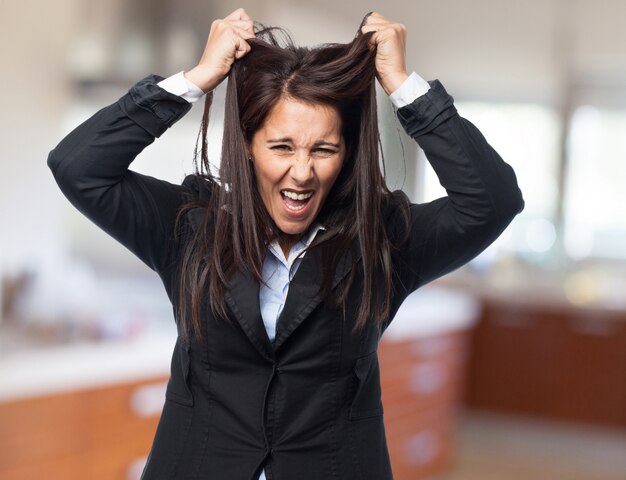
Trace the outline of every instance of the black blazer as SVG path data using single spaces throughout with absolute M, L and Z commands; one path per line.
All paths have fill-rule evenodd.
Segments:
M 275 344 L 271 343 L 264 328 L 259 307 L 259 285 L 245 272 L 236 273 L 225 295 L 235 326 L 215 321 L 205 301 L 203 309 L 205 342 L 176 340 L 162 414 L 142 478 L 146 480 L 255 480 L 264 465 L 268 480 L 393 479 L 385 436 L 377 347 L 383 333 L 371 326 L 357 334 L 350 333 L 356 319 L 362 278 L 361 262 L 347 303 L 345 321 L 340 311 L 327 305 L 314 295 L 321 279 L 319 248 L 307 252 L 292 282 L 278 323 Z M 192 105 L 155 85 L 162 77 L 149 74 L 116 102 L 100 110 L 70 133 L 50 152 L 47 163 L 63 193 L 76 208 L 135 254 L 160 276 L 174 308 L 177 301 L 176 267 L 182 249 L 173 243 L 173 224 L 177 208 L 190 197 L 207 197 L 210 186 L 200 176 L 187 175 L 180 186 L 127 169 L 135 157 L 188 111 Z M 439 81 L 434 80 L 428 93 L 396 111 L 401 125 L 424 151 L 448 195 L 427 203 L 411 205 L 411 236 L 403 249 L 394 256 L 393 315 L 407 296 L 421 286 L 465 264 L 493 242 L 525 205 L 512 168 L 493 150 L 473 124 L 459 116 L 448 93 Z M 351 262 L 347 253 L 334 276 L 335 287 L 347 276 Z M 191 210 L 184 228 L 189 232 L 197 226 L 203 210 Z M 396 234 L 397 212 L 385 211 L 391 236 Z

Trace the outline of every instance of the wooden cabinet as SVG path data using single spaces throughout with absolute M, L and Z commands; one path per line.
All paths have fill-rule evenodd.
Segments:
M 469 343 L 467 331 L 457 331 L 430 336 L 389 341 L 383 336 L 379 349 L 386 433 L 394 476 L 398 480 L 413 480 L 432 477 L 444 473 L 453 450 L 454 428 L 464 384 L 464 371 Z
M 164 398 L 167 377 L 159 377 L 154 379 L 109 387 L 0 403 L 0 477 L 4 480 L 30 480 L 35 479 L 58 480 L 127 480 L 138 478 L 155 433 Z
M 603 310 L 565 308 L 527 303 L 505 303 L 485 299 L 482 316 L 472 334 L 472 353 L 470 358 L 465 402 L 471 407 L 626 427 L 626 312 Z

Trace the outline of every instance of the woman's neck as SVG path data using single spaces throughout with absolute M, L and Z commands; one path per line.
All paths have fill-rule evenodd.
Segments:
M 286 259 L 289 258 L 289 254 L 293 246 L 302 238 L 302 234 L 293 235 L 287 234 L 282 234 L 279 238 L 278 244 L 281 248 Z

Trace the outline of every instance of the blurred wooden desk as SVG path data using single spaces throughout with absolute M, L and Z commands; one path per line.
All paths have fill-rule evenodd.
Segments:
M 0 477 L 4 480 L 30 480 L 34 479 L 59 480 L 126 480 L 138 478 L 155 433 L 164 398 L 166 383 L 169 377 L 169 364 L 175 340 L 171 335 L 145 336 L 137 342 L 59 347 L 12 356 L 0 359 Z
M 142 413 L 141 397 L 164 395 L 167 376 L 150 380 L 79 392 L 59 394 L 0 404 L 0 478 L 7 480 L 28 480 L 32 479 L 61 480 L 123 480 L 134 478 L 149 449 L 157 427 L 160 410 Z

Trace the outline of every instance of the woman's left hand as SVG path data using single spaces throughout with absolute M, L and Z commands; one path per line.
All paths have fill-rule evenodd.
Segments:
M 375 32 L 370 42 L 375 46 L 377 51 L 375 59 L 377 73 L 376 75 L 384 90 L 389 95 L 395 91 L 408 77 L 406 70 L 405 63 L 406 28 L 403 24 L 392 22 L 376 12 L 372 12 L 366 19 L 365 23 L 361 28 L 362 33 Z

